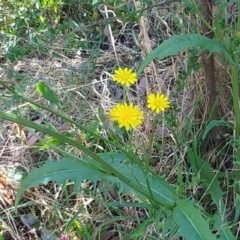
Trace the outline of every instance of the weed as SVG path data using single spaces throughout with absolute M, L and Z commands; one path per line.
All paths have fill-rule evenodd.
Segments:
M 219 1 L 218 5 L 193 1 L 154 3 L 147 1 L 96 1 L 88 0 L 54 1 L 39 1 L 31 0 L 23 2 L 9 0 L 0 4 L 3 15 L 1 29 L 4 62 L 1 66 L 0 109 L 1 124 L 0 139 L 1 174 L 0 191 L 0 239 L 46 239 L 50 238 L 75 239 L 237 239 L 239 215 L 239 131 L 238 75 L 239 71 L 238 60 L 240 18 L 233 17 L 240 14 L 238 1 Z M 235 13 L 230 17 L 231 10 Z

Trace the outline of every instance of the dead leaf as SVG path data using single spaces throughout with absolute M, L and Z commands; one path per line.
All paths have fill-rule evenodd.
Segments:
M 171 136 L 171 132 L 168 128 L 164 127 L 160 126 L 162 125 L 157 125 L 156 132 L 157 134 L 163 137 L 170 137 Z
M 143 77 L 138 84 L 137 87 L 138 96 L 140 97 L 144 96 L 146 92 L 147 84 L 146 78 Z
M 111 198 L 115 200 L 118 199 L 119 196 L 117 190 L 115 188 L 111 188 L 109 191 L 109 194 Z
M 32 145 L 39 140 L 38 139 L 36 136 L 32 135 L 31 131 L 30 131 L 29 131 L 27 137 L 27 145 L 31 146 Z M 35 119 L 34 123 L 41 124 L 43 120 L 43 118 L 40 118 L 36 120 Z M 32 130 L 34 133 L 35 131 L 35 130 L 30 128 L 29 130 Z
M 69 126 L 65 121 L 63 124 L 57 127 L 56 126 L 57 131 L 62 132 L 60 133 L 64 133 L 70 130 Z
M 42 240 L 58 240 L 58 238 L 52 233 L 45 228 L 43 230 L 42 236 Z
M 25 215 L 21 215 L 20 218 L 22 222 L 27 228 L 32 229 L 33 226 L 38 218 L 35 216 L 31 214 L 23 214 Z
M 32 136 L 27 139 L 27 145 L 30 146 L 34 144 L 36 141 L 37 143 L 38 138 L 36 138 L 36 137 L 32 135 Z
M 110 85 L 108 88 L 110 92 L 111 96 L 111 98 L 117 101 L 118 100 L 122 97 L 123 93 L 123 90 L 116 85 Z

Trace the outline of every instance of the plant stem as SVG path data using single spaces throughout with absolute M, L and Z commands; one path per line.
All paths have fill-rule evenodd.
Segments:
M 57 116 L 63 119 L 68 123 L 73 124 L 80 129 L 91 134 L 93 136 L 105 142 L 110 144 L 110 145 L 115 147 L 120 151 L 126 154 L 126 155 L 133 163 L 137 164 L 140 168 L 144 169 L 144 163 L 136 156 L 120 146 L 120 145 L 113 142 L 93 132 L 79 123 L 73 120 L 69 117 L 53 109 L 39 103 L 28 98 L 23 95 L 20 95 L 17 93 L 10 87 L 0 79 L 0 84 L 4 86 L 8 91 L 17 96 L 21 98 L 25 101 L 38 107 L 52 113 Z M 10 118 L 11 114 L 7 114 L 7 118 L 6 115 L 4 118 L 5 113 L 0 111 L 0 118 L 14 122 L 14 120 L 16 116 L 12 115 Z M 153 176 L 159 177 L 159 176 L 154 170 L 150 169 L 149 170 Z M 57 150 L 61 152 L 61 149 L 60 148 Z M 52 145 L 52 147 L 58 148 L 57 147 Z M 38 124 L 34 126 L 39 126 Z M 39 129 L 38 129 L 38 130 L 42 131 Z M 9 119 L 11 118 L 12 120 Z
M 212 25 L 213 24 L 209 23 L 208 19 L 212 14 L 208 11 L 211 9 L 210 5 L 211 5 L 211 0 L 210 1 L 210 2 L 209 2 L 205 0 L 201 0 L 201 6 L 206 7 L 206 8 L 203 12 L 203 9 L 201 9 L 201 12 L 199 11 L 198 6 L 196 3 L 196 1 L 192 1 L 192 0 L 189 2 L 191 3 L 193 8 L 194 8 L 194 12 L 195 11 L 202 22 L 204 26 L 205 25 L 209 30 L 210 31 L 212 31 Z M 206 14 L 207 14 L 210 13 L 210 14 L 206 19 Z M 210 9 L 207 9 L 208 8 Z M 207 12 L 204 12 L 205 11 Z
M 53 130 L 23 118 L 15 115 L 5 113 L 5 112 L 0 111 L 0 117 L 6 120 L 21 124 L 37 130 L 41 132 L 49 135 L 58 139 L 60 139 L 64 142 L 69 144 L 77 148 L 82 151 L 93 159 L 98 164 L 99 168 L 107 174 L 112 175 L 116 177 L 129 186 L 149 199 L 151 198 L 151 194 L 146 190 L 144 189 L 138 184 L 133 183 L 130 179 L 125 176 L 116 169 L 110 164 L 108 163 L 102 158 L 98 155 L 93 152 L 92 151 L 75 140 L 65 136 Z M 156 205 L 161 205 L 161 204 L 156 198 Z M 169 206 L 170 206 L 174 203 L 169 200 L 168 205 Z
M 233 104 L 235 120 L 236 133 L 236 137 L 237 139 L 240 135 L 240 118 L 239 99 L 239 93 L 238 95 L 239 87 L 238 81 L 239 71 L 239 53 L 238 49 L 240 47 L 235 48 L 234 56 L 233 57 L 235 65 L 232 66 L 232 82 L 233 100 Z M 240 31 L 240 2 L 238 2 L 238 13 L 237 28 L 236 32 L 239 33 Z M 236 182 L 240 181 L 240 167 L 237 163 L 236 180 Z M 238 182 L 235 189 L 237 194 L 240 194 L 240 185 Z M 236 161 L 240 161 L 240 149 L 238 146 L 237 153 L 237 157 Z
M 125 153 L 132 161 L 140 166 L 142 166 L 141 161 L 128 152 L 119 145 L 97 134 L 85 127 L 81 124 L 73 120 L 69 117 L 53 109 L 41 104 L 26 97 L 22 95 L 17 94 L 16 92 L 1 80 L 0 79 L 0 84 L 2 85 L 8 90 L 12 93 L 21 98 L 25 101 L 38 107 L 52 113 L 57 116 L 63 119 L 68 123 L 73 124 L 80 129 L 85 132 L 89 133 L 93 136 L 115 147 L 119 150 Z M 2 117 L 0 113 L 0 118 Z
M 146 161 L 146 172 L 147 174 L 149 170 L 149 166 L 151 154 L 152 146 L 156 130 L 156 128 L 158 120 L 158 116 L 156 115 L 153 121 L 152 131 L 149 144 L 148 149 Z

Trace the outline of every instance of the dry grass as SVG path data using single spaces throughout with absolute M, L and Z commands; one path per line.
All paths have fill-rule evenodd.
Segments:
M 65 39 L 61 38 L 49 44 L 51 52 L 43 58 L 39 58 L 37 53 L 23 59 L 15 64 L 4 63 L 1 68 L 1 78 L 15 89 L 30 98 L 44 104 L 49 104 L 38 96 L 35 87 L 39 81 L 45 82 L 59 97 L 63 104 L 63 111 L 73 118 L 87 126 L 96 119 L 101 123 L 101 117 L 98 112 L 100 105 L 106 114 L 115 101 L 119 101 L 119 88 L 111 82 L 111 72 L 117 65 L 138 67 L 140 60 L 145 57 L 158 43 L 158 41 L 169 38 L 180 30 L 173 19 L 178 18 L 188 24 L 180 26 L 182 33 L 188 33 L 192 27 L 192 21 L 199 25 L 199 20 L 189 15 L 183 15 L 183 7 L 181 3 L 176 3 L 167 8 L 155 8 L 145 12 L 138 25 L 139 33 L 135 33 L 132 26 L 122 25 L 121 35 L 128 31 L 137 36 L 128 38 L 127 42 L 116 44 L 116 37 L 110 30 L 108 43 L 110 47 L 107 51 L 100 51 L 96 60 L 89 57 L 83 58 L 76 55 L 69 59 L 63 51 Z M 37 166 L 48 158 L 59 160 L 62 156 L 50 149 L 43 149 L 36 145 L 37 140 L 29 130 L 16 124 L 1 122 L 0 137 L 0 160 L 1 164 L 0 185 L 1 196 L 0 201 L 0 231 L 4 233 L 5 239 L 40 239 L 41 231 L 26 227 L 19 216 L 30 213 L 37 216 L 42 225 L 40 229 L 46 228 L 52 232 L 62 233 L 69 232 L 73 239 L 124 239 L 125 235 L 135 229 L 146 217 L 149 213 L 143 208 L 134 208 L 128 207 L 115 209 L 109 206 L 112 200 L 111 189 L 102 194 L 100 185 L 96 194 L 91 188 L 91 183 L 86 183 L 85 190 L 79 194 L 74 193 L 71 185 L 62 189 L 54 183 L 31 189 L 24 194 L 17 216 L 14 211 L 13 204 L 19 181 L 5 175 L 12 170 L 18 169 L 28 173 L 33 166 Z M 171 99 L 181 111 L 175 115 L 178 126 L 173 134 L 166 126 L 163 120 L 156 135 L 157 140 L 152 152 L 152 167 L 168 181 L 172 183 L 177 182 L 176 169 L 176 155 L 184 173 L 188 171 L 186 160 L 187 145 L 191 144 L 191 136 L 186 136 L 187 142 L 178 147 L 176 137 L 186 130 L 186 115 L 191 123 L 197 120 L 192 112 L 197 110 L 193 102 L 201 102 L 202 124 L 206 120 L 205 113 L 206 106 L 203 98 L 205 90 L 202 71 L 194 72 L 188 76 L 184 88 L 179 92 L 176 82 L 181 71 L 187 68 L 188 52 L 162 61 L 154 60 L 139 78 L 145 80 L 147 93 L 161 91 L 169 95 L 178 92 L 178 96 Z M 58 130 L 64 132 L 73 132 L 78 130 L 73 126 L 69 126 L 61 119 L 56 118 L 45 111 L 36 110 L 28 104 L 20 101 L 13 104 L 8 102 L 8 98 L 1 102 L 1 108 L 10 111 L 17 111 L 27 118 L 42 124 L 49 124 Z M 145 147 L 149 142 L 151 132 L 152 120 L 144 104 L 146 96 L 138 94 L 136 86 L 128 91 L 129 98 L 136 103 L 141 104 L 141 108 L 147 113 L 146 121 L 141 128 L 134 133 L 133 140 L 140 157 L 144 155 Z M 220 97 L 219 105 L 221 116 L 229 120 L 233 119 L 232 109 L 227 98 Z M 76 226 L 67 226 L 76 215 L 81 228 L 91 229 L 92 238 L 82 237 L 77 233 Z M 224 68 L 219 61 L 218 68 L 219 79 L 228 82 L 229 75 L 225 76 Z M 152 223 L 146 230 L 145 236 L 137 239 L 150 239 L 147 234 L 154 236 L 157 232 Z M 102 125 L 101 134 L 108 138 L 106 125 Z M 52 53 L 57 53 L 61 56 L 58 60 L 52 57 Z M 92 143 L 82 139 L 88 147 L 94 148 Z M 69 151 L 77 155 L 82 155 L 74 149 L 69 148 Z M 204 126 L 200 124 L 196 133 L 202 131 Z M 11 69 L 14 78 L 8 77 Z M 230 88 L 226 88 L 226 94 L 229 94 Z M 137 9 L 142 7 L 134 2 Z M 0 89 L 1 93 L 5 93 L 6 89 Z M 130 196 L 124 196 L 129 200 Z M 172 7 L 176 7 L 176 12 Z

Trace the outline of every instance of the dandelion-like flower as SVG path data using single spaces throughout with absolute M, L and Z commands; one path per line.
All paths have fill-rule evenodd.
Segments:
M 153 111 L 156 111 L 154 112 L 159 113 L 165 111 L 166 109 L 170 107 L 170 103 L 167 97 L 163 94 L 158 93 L 156 94 L 149 94 L 148 98 L 147 99 L 147 107 Z
M 114 71 L 113 77 L 113 81 L 114 81 L 124 86 L 126 86 L 128 87 L 133 84 L 136 83 L 137 79 L 137 73 L 128 68 L 122 68 L 120 67 Z
M 143 119 L 143 113 L 138 106 L 134 106 L 133 103 L 128 104 L 126 103 L 122 103 L 124 104 L 117 103 L 110 111 L 110 117 L 112 121 L 117 121 L 118 124 L 120 128 L 123 127 L 125 127 L 127 131 L 128 130 L 132 128 L 133 129 L 135 128 L 142 123 Z

